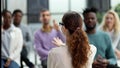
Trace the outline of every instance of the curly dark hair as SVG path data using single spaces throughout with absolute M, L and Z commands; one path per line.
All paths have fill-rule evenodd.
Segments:
M 91 8 L 87 8 L 83 11 L 82 15 L 83 14 L 84 17 L 85 15 L 86 14 L 92 12 L 96 14 L 98 11 L 98 9 L 93 7 Z
M 85 32 L 83 31 L 82 26 L 82 19 L 80 15 L 76 12 L 69 12 L 67 13 L 63 16 L 62 21 L 66 29 L 68 29 L 70 36 L 68 40 L 66 41 L 68 45 L 68 49 L 71 55 L 73 68 L 81 68 L 86 65 L 86 64 L 88 61 L 88 54 L 90 50 L 90 48 L 87 36 Z

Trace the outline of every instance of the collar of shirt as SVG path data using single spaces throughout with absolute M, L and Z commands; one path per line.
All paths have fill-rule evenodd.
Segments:
M 5 32 L 3 31 L 8 32 L 9 32 L 9 33 L 14 30 L 15 27 L 12 23 L 9 29 L 2 31 Z

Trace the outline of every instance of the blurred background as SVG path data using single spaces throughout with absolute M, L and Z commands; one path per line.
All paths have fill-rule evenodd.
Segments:
M 89 7 L 95 7 L 99 10 L 100 14 L 98 14 L 99 21 L 99 23 L 102 17 L 101 13 L 103 13 L 110 9 L 115 9 L 120 15 L 120 0 L 1 0 L 1 12 L 3 9 L 7 9 L 11 11 L 12 12 L 16 9 L 20 9 L 24 12 L 24 16 L 22 22 L 24 22 L 26 24 L 34 24 L 39 23 L 39 12 L 42 8 L 46 8 L 50 10 L 52 14 L 52 18 L 58 20 L 56 21 L 61 21 L 61 18 L 64 13 L 68 11 L 76 11 L 80 13 L 82 13 L 84 8 Z
M 3 9 L 7 9 L 12 12 L 16 9 L 21 9 L 23 11 L 24 15 L 22 21 L 22 23 L 28 25 L 30 28 L 32 32 L 33 35 L 34 33 L 34 31 L 39 28 L 40 28 L 41 24 L 39 21 L 39 11 L 43 8 L 48 8 L 51 13 L 52 17 L 51 24 L 53 19 L 54 19 L 58 22 L 60 22 L 62 17 L 65 12 L 70 11 L 76 11 L 80 13 L 81 15 L 83 11 L 83 10 L 88 7 L 96 7 L 98 10 L 99 11 L 97 15 L 98 19 L 98 22 L 101 23 L 102 18 L 105 12 L 110 9 L 114 9 L 119 15 L 120 18 L 120 0 L 1 0 L 1 12 Z M 40 61 L 38 56 L 34 50 L 34 48 L 32 45 L 29 52 L 29 56 L 28 56 L 31 61 L 37 66 L 35 67 L 40 67 L 41 62 Z M 25 68 L 27 68 L 26 65 Z

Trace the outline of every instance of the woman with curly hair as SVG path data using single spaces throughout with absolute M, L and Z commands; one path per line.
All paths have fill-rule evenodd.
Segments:
M 65 14 L 64 15 L 62 19 L 62 22 L 64 23 L 60 23 L 62 26 L 62 30 L 66 37 L 66 44 L 62 43 L 62 41 L 58 38 L 54 38 L 54 39 L 53 43 L 58 46 L 60 47 L 53 48 L 49 53 L 48 58 L 48 68 L 92 68 L 92 64 L 94 59 L 94 57 L 96 53 L 96 47 L 92 45 L 89 44 L 87 36 L 85 32 L 83 31 L 82 26 L 82 19 L 80 15 L 76 12 L 69 12 Z
M 113 48 L 118 59 L 119 58 L 120 60 L 120 49 L 119 51 L 120 48 L 116 48 L 120 46 L 120 20 L 118 14 L 113 10 L 109 10 L 105 15 L 103 18 L 102 24 L 100 25 L 100 29 L 101 29 L 109 34 L 111 38 L 112 42 Z

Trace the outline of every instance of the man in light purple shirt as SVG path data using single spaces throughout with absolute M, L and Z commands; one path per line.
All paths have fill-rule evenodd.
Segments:
M 34 37 L 34 42 L 35 48 L 38 54 L 41 58 L 41 63 L 43 68 L 47 68 L 47 59 L 49 51 L 53 48 L 56 47 L 52 42 L 54 38 L 58 37 L 59 38 L 64 42 L 65 42 L 65 38 L 63 34 L 61 32 L 58 25 L 56 24 L 55 20 L 53 21 L 54 25 L 53 28 L 50 24 L 51 15 L 49 11 L 45 9 L 43 9 L 40 13 L 40 20 L 42 23 L 43 24 L 41 29 L 39 29 L 35 32 Z

